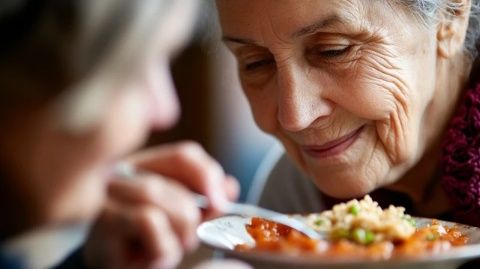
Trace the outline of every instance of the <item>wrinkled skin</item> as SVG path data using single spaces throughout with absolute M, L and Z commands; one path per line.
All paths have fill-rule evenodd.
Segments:
M 443 27 L 426 28 L 404 7 L 395 5 L 386 1 L 306 1 L 240 1 L 218 0 L 217 4 L 225 43 L 237 59 L 240 79 L 257 124 L 262 130 L 275 136 L 282 142 L 288 154 L 300 169 L 311 176 L 320 190 L 330 195 L 343 198 L 359 196 L 378 188 L 395 182 L 416 165 L 436 143 L 453 108 L 460 89 L 458 80 L 454 77 L 452 83 L 445 81 L 447 66 L 461 56 L 461 33 L 457 36 L 460 41 L 447 43 L 439 33 Z M 347 141 L 326 155 L 311 155 L 310 148 L 325 149 L 326 145 L 337 145 L 339 141 Z M 465 31 L 464 23 L 459 32 Z

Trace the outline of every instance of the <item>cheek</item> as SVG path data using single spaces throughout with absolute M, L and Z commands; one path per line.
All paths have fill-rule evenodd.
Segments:
M 56 193 L 51 193 L 45 201 L 50 204 L 47 207 L 49 211 L 47 214 L 48 222 L 53 223 L 78 222 L 91 220 L 99 211 L 106 195 L 106 186 L 105 171 L 103 170 L 86 170 L 75 175 L 69 175 L 67 181 L 54 185 L 57 186 Z
M 339 99 L 343 106 L 355 115 L 375 122 L 378 137 L 392 163 L 397 164 L 411 158 L 417 142 L 414 134 L 418 133 L 419 123 L 419 98 L 415 83 L 407 66 L 400 56 L 386 56 L 380 53 L 372 53 L 367 57 L 361 58 L 356 64 L 354 71 L 344 77 L 342 88 L 347 89 Z
M 371 55 L 359 59 L 352 68 L 337 75 L 343 78 L 340 82 L 341 88 L 346 90 L 339 92 L 338 104 L 343 104 L 351 112 L 364 118 L 372 120 L 384 120 L 391 117 L 395 113 L 404 112 L 408 111 L 410 99 L 414 98 L 411 91 L 411 82 L 405 70 L 404 64 L 398 59 L 377 55 Z
M 89 219 L 97 211 L 104 196 L 104 188 L 106 181 L 106 170 L 111 164 L 111 160 L 109 160 L 100 138 L 101 126 L 93 131 L 81 136 L 73 136 L 55 132 L 49 132 L 44 136 L 39 137 L 40 144 L 32 152 L 33 163 L 30 174 L 27 178 L 31 178 L 30 200 L 35 202 L 35 206 L 39 208 L 44 222 L 55 223 Z
M 247 86 L 243 86 L 244 92 L 248 100 L 252 113 L 254 119 L 257 126 L 263 131 L 269 134 L 276 135 L 278 125 L 277 122 L 277 109 L 275 91 L 271 91 L 266 89 L 254 89 Z

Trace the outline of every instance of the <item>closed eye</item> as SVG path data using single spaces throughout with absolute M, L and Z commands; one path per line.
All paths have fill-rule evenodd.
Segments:
M 353 53 L 355 50 L 355 45 L 316 45 L 306 50 L 306 58 L 312 65 L 316 66 L 328 64 L 338 64 L 347 63 L 355 60 L 355 53 Z
M 346 53 L 347 53 L 350 48 L 350 46 L 347 46 L 341 49 L 333 49 L 325 50 L 317 52 L 318 53 L 322 56 L 326 58 L 334 58 L 342 55 Z
M 269 65 L 274 63 L 274 60 L 269 58 L 270 59 L 264 59 L 256 61 L 255 61 L 248 63 L 245 64 L 244 69 L 247 71 L 253 71 L 264 66 Z

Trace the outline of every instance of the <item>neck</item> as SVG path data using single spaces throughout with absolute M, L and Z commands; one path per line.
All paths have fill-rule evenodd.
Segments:
M 402 178 L 395 183 L 387 187 L 389 189 L 407 194 L 411 199 L 417 214 L 427 217 L 432 217 L 437 216 L 448 211 L 450 207 L 448 200 L 443 190 L 439 180 L 438 163 L 441 151 L 440 148 L 441 144 L 439 143 L 437 148 L 432 148 L 429 152 L 425 152 L 422 158 L 417 162 L 415 166 L 408 171 Z
M 387 188 L 405 193 L 412 199 L 418 213 L 424 216 L 435 216 L 445 212 L 450 209 L 450 204 L 442 188 L 439 178 L 438 164 L 441 154 L 442 142 L 449 123 L 457 107 L 468 81 L 468 75 L 471 68 L 471 64 L 466 64 L 464 55 L 459 55 L 453 59 L 443 59 L 438 61 L 437 70 L 438 78 L 435 91 L 432 100 L 428 105 L 425 111 L 422 122 L 422 131 L 419 137 L 419 144 L 422 149 L 417 162 L 414 162 L 413 166 L 395 183 Z

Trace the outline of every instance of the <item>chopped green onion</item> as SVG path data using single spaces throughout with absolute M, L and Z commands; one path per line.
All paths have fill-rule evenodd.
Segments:
M 431 233 L 427 235 L 426 238 L 427 241 L 433 241 L 437 239 L 438 237 L 438 235 Z
M 365 244 L 366 238 L 366 231 L 364 229 L 358 228 L 354 230 L 353 229 L 352 235 L 352 239 L 356 242 L 361 244 Z
M 318 226 L 322 226 L 324 222 L 324 220 L 320 219 L 318 219 L 314 221 L 314 225 Z
M 406 220 L 411 226 L 416 227 L 416 223 L 415 218 L 414 220 L 411 216 L 407 215 L 405 217 L 404 215 L 404 220 Z
M 367 231 L 366 233 L 365 240 L 365 244 L 370 244 L 374 242 L 375 238 L 375 234 L 371 231 Z
M 360 228 L 356 228 L 352 233 L 352 239 L 356 242 L 360 244 L 365 245 L 373 243 L 375 238 L 375 234 L 373 232 Z
M 335 239 L 339 239 L 348 238 L 350 235 L 349 231 L 346 229 L 338 229 L 333 231 L 332 236 Z
M 356 204 L 353 204 L 348 210 L 349 213 L 355 216 L 357 216 L 358 215 L 360 211 L 360 207 Z

